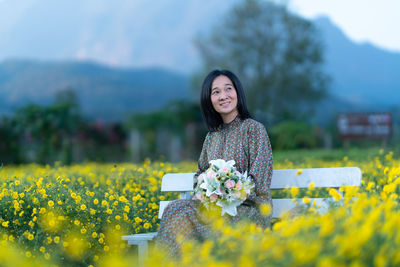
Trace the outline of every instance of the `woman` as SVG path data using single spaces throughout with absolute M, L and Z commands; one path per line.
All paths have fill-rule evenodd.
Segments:
M 268 136 L 264 126 L 251 118 L 246 105 L 245 97 L 242 86 L 236 75 L 227 70 L 215 70 L 210 72 L 203 82 L 201 96 L 201 110 L 209 131 L 205 139 L 198 163 L 198 168 L 195 178 L 209 167 L 209 161 L 215 159 L 234 160 L 236 169 L 243 174 L 246 170 L 255 183 L 255 188 L 244 203 L 237 208 L 238 214 L 230 219 L 233 224 L 244 217 L 264 228 L 269 226 L 270 218 L 262 216 L 258 208 L 259 204 L 266 203 L 271 204 L 270 184 L 272 173 L 272 152 Z M 173 256 L 180 257 L 180 244 L 191 237 L 202 241 L 209 233 L 208 227 L 201 219 L 199 215 L 199 200 L 177 200 L 170 203 L 164 212 L 157 236 L 157 241 L 165 246 Z M 176 239 L 180 236 L 179 243 Z

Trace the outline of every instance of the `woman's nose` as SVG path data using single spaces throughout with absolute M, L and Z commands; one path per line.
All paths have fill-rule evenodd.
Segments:
M 227 97 L 227 96 L 226 92 L 222 91 L 219 95 L 219 99 L 221 100 L 225 100 Z

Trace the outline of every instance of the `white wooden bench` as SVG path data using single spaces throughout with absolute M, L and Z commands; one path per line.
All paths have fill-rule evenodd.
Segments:
M 315 188 L 338 188 L 342 186 L 360 186 L 362 177 L 361 170 L 356 167 L 339 167 L 335 168 L 320 168 L 298 169 L 274 170 L 271 182 L 271 189 L 282 189 L 295 187 L 302 188 L 308 188 L 313 181 Z M 174 174 L 167 174 L 162 177 L 161 192 L 180 192 L 180 199 L 190 199 L 193 188 L 193 179 L 194 173 L 178 173 Z M 157 232 L 123 236 L 122 239 L 127 241 L 129 245 L 138 245 L 139 265 L 143 267 L 143 260 L 147 257 L 148 243 L 156 236 Z M 280 218 L 283 214 L 296 206 L 296 203 L 291 199 L 273 199 L 273 203 L 272 218 Z M 318 211 L 322 213 L 326 212 L 328 206 L 326 201 L 322 198 L 310 198 L 310 202 L 315 200 L 319 207 Z M 158 217 L 161 219 L 164 210 L 170 201 L 160 201 Z

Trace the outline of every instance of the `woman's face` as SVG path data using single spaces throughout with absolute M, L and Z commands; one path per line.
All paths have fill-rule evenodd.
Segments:
M 215 111 L 219 113 L 223 119 L 224 123 L 228 123 L 235 119 L 238 114 L 237 105 L 237 96 L 236 89 L 233 85 L 232 81 L 226 76 L 222 75 L 216 77 L 213 82 L 211 88 L 211 101 Z

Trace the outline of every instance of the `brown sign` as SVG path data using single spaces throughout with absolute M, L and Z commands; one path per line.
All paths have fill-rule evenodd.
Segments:
M 392 135 L 392 117 L 391 113 L 343 113 L 338 116 L 337 123 L 339 134 L 342 139 L 374 138 L 387 139 Z

